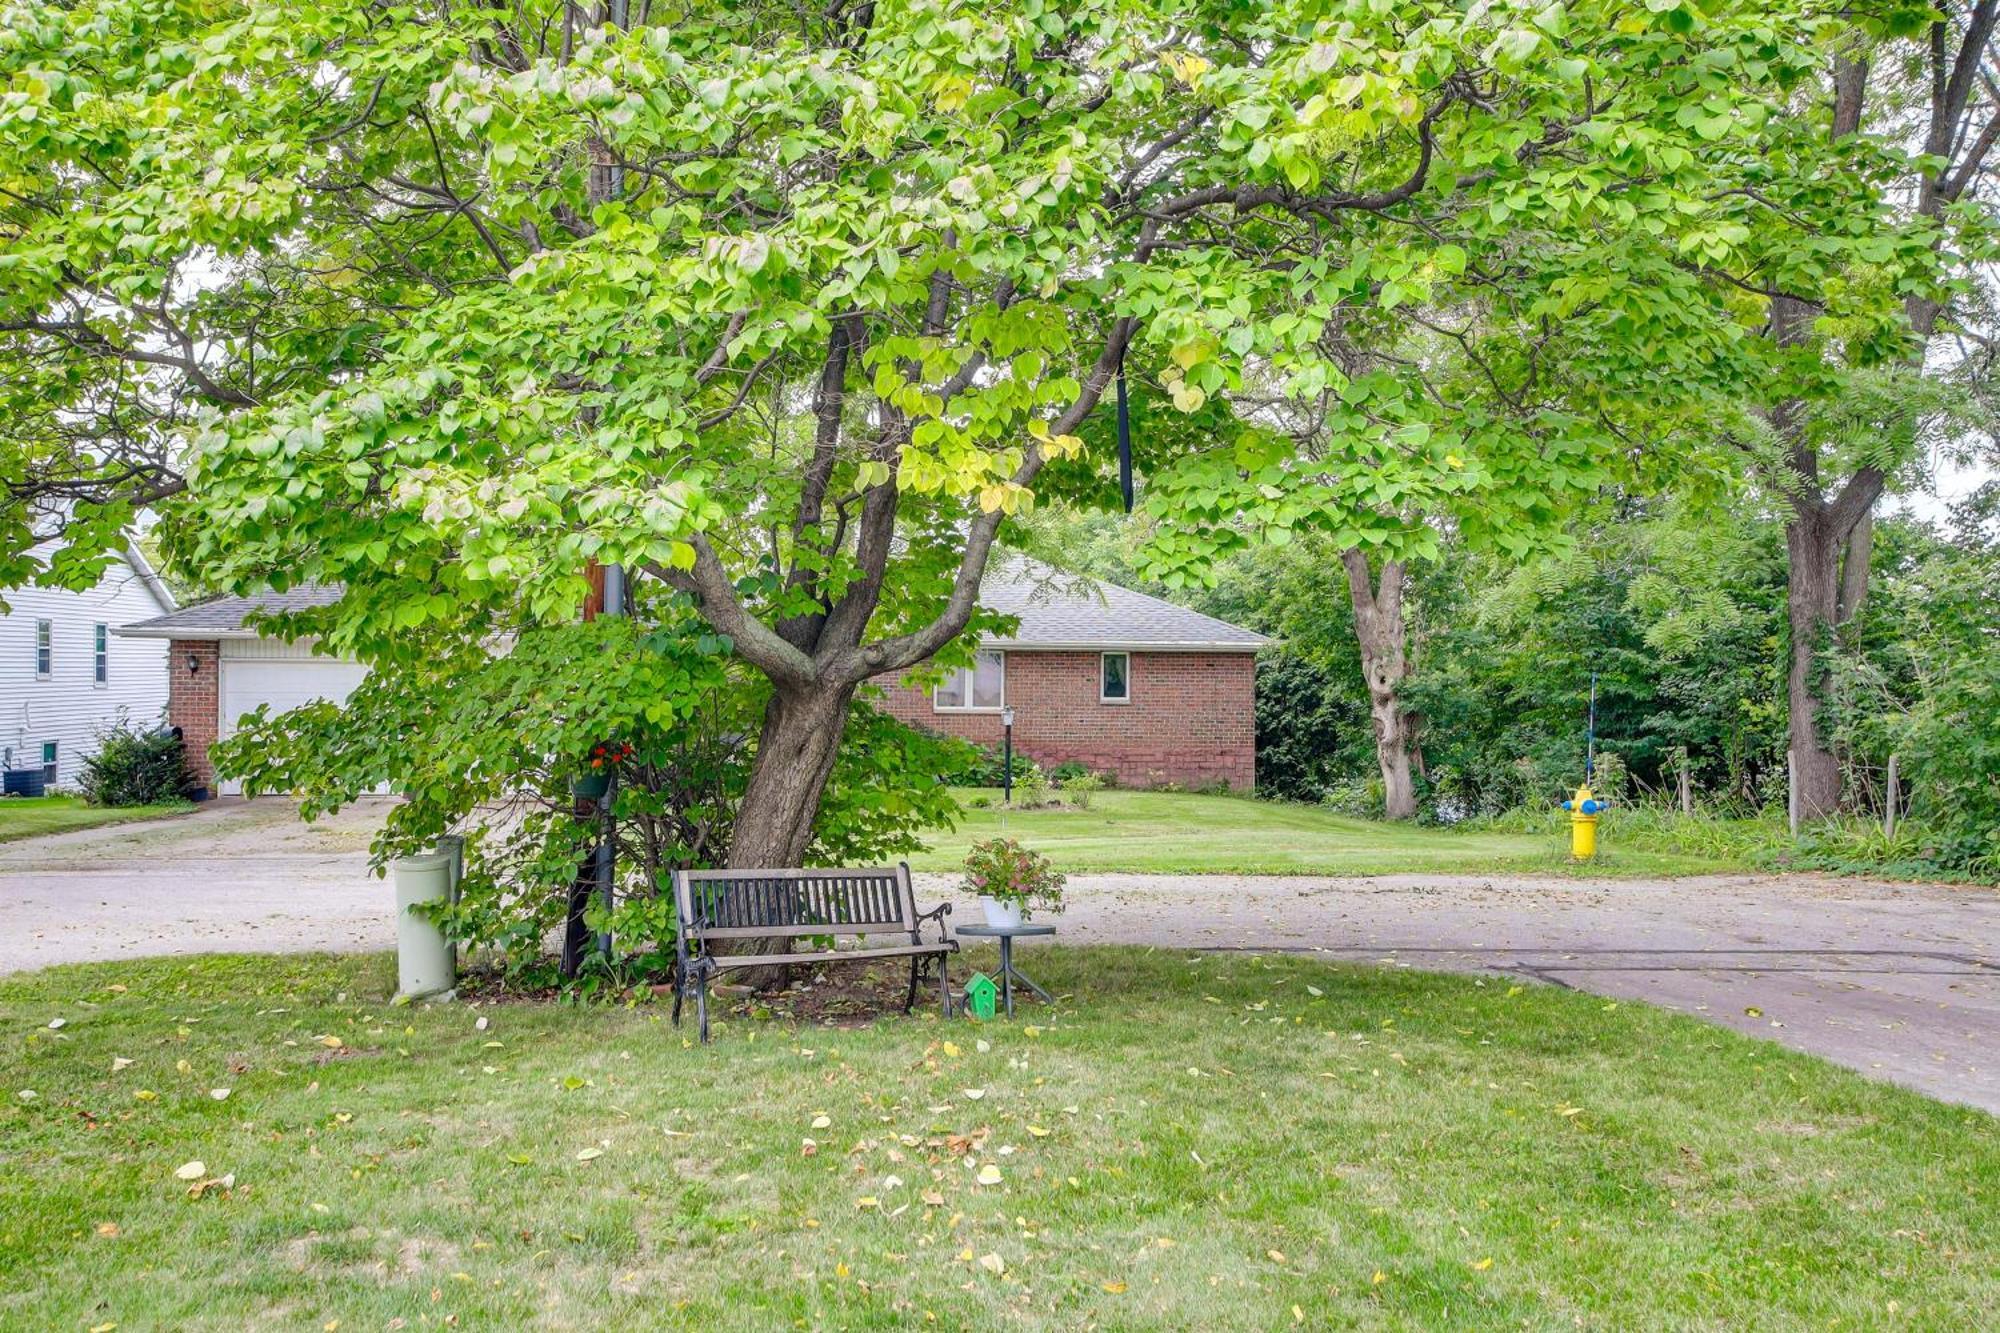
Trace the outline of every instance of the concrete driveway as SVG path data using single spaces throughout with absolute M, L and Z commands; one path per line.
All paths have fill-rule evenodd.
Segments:
M 2000 1112 L 2000 892 L 1807 876 L 1718 876 L 1667 881 L 1614 881 L 1426 875 L 1349 879 L 1318 877 L 1178 877 L 1093 874 L 1072 876 L 1062 939 L 1196 948 L 1308 952 L 1359 963 L 1509 974 L 1682 1010 L 1952 1100 Z M 391 887 L 366 873 L 366 847 L 382 808 L 369 802 L 313 827 L 300 824 L 284 802 L 217 802 L 186 818 L 0 844 L 0 972 L 82 960 L 221 950 L 379 949 L 394 945 Z M 920 899 L 952 892 L 948 877 L 925 876 Z M 1021 962 L 1032 973 L 1032 944 L 1022 945 Z M 962 900 L 956 920 L 979 909 Z

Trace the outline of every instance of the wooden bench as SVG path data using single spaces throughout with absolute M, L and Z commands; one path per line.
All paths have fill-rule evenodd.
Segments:
M 673 1020 L 679 1025 L 683 1001 L 691 996 L 696 1002 L 701 1040 L 709 1040 L 707 989 L 712 979 L 727 970 L 799 963 L 851 962 L 908 957 L 912 963 L 905 1013 L 913 1006 L 922 969 L 928 959 L 938 958 L 939 986 L 945 1016 L 951 1013 L 947 958 L 959 948 L 943 924 L 951 904 L 918 913 L 908 867 L 905 862 L 891 869 L 760 869 L 675 871 L 677 982 Z M 787 941 L 791 951 L 767 953 L 717 953 L 714 946 L 746 941 Z M 838 936 L 858 936 L 859 948 L 835 949 Z M 938 939 L 926 942 L 921 929 L 926 921 L 936 922 Z M 879 942 L 885 936 L 904 936 L 907 942 Z

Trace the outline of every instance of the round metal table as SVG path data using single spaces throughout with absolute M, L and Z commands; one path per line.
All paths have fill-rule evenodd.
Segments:
M 1000 958 L 999 974 L 1006 1013 L 1010 1017 L 1014 1014 L 1013 984 L 1016 980 L 1047 1002 L 1053 1003 L 1053 996 L 1015 968 L 1012 961 L 1012 947 L 1014 938 L 1028 936 L 1054 936 L 1057 929 L 1054 925 L 1024 924 L 1016 926 L 962 925 L 955 928 L 955 934 L 962 937 L 993 938 L 999 940 Z

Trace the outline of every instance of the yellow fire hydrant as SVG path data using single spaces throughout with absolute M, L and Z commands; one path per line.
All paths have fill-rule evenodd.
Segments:
M 1572 857 L 1577 860 L 1593 859 L 1597 849 L 1597 831 L 1598 815 L 1609 803 L 1595 798 L 1586 781 L 1569 800 L 1563 801 L 1563 808 L 1572 814 Z

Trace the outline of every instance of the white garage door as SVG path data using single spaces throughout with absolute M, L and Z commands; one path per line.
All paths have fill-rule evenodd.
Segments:
M 232 660 L 225 656 L 220 664 L 220 734 L 226 737 L 235 731 L 238 718 L 264 704 L 273 715 L 318 699 L 342 703 L 365 676 L 368 669 L 361 664 L 337 659 L 309 657 L 267 660 Z M 226 780 L 220 784 L 221 794 L 238 794 L 241 784 Z

